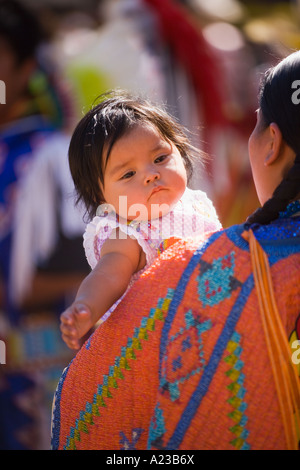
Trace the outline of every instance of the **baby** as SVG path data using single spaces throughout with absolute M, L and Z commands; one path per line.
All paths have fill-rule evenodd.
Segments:
M 77 202 L 83 201 L 91 221 L 87 226 L 84 238 L 85 251 L 92 270 L 82 283 L 73 303 L 61 316 L 61 329 L 63 339 L 70 348 L 76 349 L 80 347 L 80 339 L 101 319 L 105 319 L 115 308 L 132 284 L 165 248 L 179 239 L 195 236 L 218 230 L 222 228 L 212 204 L 204 192 L 186 188 L 192 169 L 192 159 L 199 153 L 190 143 L 183 128 L 164 110 L 139 97 L 135 98 L 123 92 L 113 92 L 87 113 L 77 126 L 70 142 L 69 155 L 70 169 L 78 196 Z

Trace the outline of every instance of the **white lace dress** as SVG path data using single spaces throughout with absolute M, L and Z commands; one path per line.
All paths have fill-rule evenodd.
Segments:
M 188 238 L 219 230 L 222 228 L 214 207 L 212 203 L 204 192 L 187 188 L 181 198 L 171 211 L 161 218 L 143 221 L 139 221 L 135 220 L 122 223 L 118 216 L 110 205 L 100 205 L 97 214 L 87 226 L 84 235 L 84 247 L 87 259 L 92 269 L 94 268 L 100 259 L 100 254 L 103 243 L 112 236 L 116 228 L 123 232 L 125 237 L 130 236 L 135 238 L 145 253 L 146 257 L 146 264 L 144 268 L 133 275 L 127 290 L 123 295 L 109 310 L 102 318 L 100 322 L 105 320 L 123 298 L 137 278 L 150 266 L 158 255 L 168 246 L 168 242 L 173 241 L 177 239 Z

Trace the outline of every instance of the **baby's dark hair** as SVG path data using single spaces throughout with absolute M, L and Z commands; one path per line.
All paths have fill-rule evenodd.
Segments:
M 276 66 L 268 70 L 265 74 L 261 84 L 259 96 L 259 104 L 262 115 L 262 125 L 264 129 L 272 123 L 276 123 L 281 131 L 284 140 L 292 149 L 296 153 L 294 163 L 274 192 L 271 198 L 265 202 L 265 204 L 248 217 L 247 223 L 254 223 L 267 224 L 276 219 L 280 212 L 284 211 L 289 203 L 298 197 L 300 192 L 300 105 L 293 98 L 295 83 L 300 80 L 300 52 L 295 52 L 284 59 Z
M 81 120 L 76 127 L 71 139 L 69 150 L 69 164 L 77 195 L 76 203 L 83 202 L 89 219 L 93 218 L 99 205 L 106 202 L 100 187 L 99 182 L 103 185 L 105 169 L 113 146 L 124 134 L 138 124 L 150 124 L 154 126 L 165 140 L 174 144 L 179 151 L 183 159 L 189 180 L 192 173 L 192 159 L 197 156 L 199 158 L 202 154 L 189 141 L 186 130 L 161 106 L 155 105 L 140 96 L 135 96 L 120 90 L 107 92 L 99 97 L 101 101 L 90 110 Z M 103 156 L 105 152 L 105 162 Z

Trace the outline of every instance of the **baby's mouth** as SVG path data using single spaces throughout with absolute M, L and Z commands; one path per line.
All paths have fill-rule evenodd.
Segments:
M 164 190 L 166 189 L 162 186 L 157 186 L 153 188 L 150 194 L 149 199 L 155 194 L 163 190 Z

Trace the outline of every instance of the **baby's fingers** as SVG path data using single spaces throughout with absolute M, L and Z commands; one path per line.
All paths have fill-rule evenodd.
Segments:
M 63 312 L 60 316 L 61 323 L 65 325 L 70 325 L 74 324 L 74 313 L 72 309 L 70 308 L 69 308 Z
M 62 336 L 63 341 L 64 341 L 69 348 L 72 349 L 76 350 L 80 348 L 80 346 L 79 341 L 74 338 L 69 336 L 69 335 L 63 333 Z
M 76 331 L 73 325 L 68 323 L 69 322 L 64 322 L 62 321 L 60 325 L 60 329 L 62 333 L 70 337 L 72 337 L 76 335 Z

